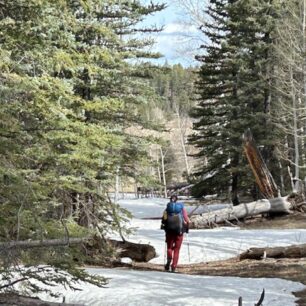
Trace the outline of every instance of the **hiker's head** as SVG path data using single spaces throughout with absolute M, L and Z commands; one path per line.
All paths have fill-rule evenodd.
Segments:
M 170 197 L 170 201 L 173 202 L 177 202 L 178 198 L 177 195 L 173 195 Z

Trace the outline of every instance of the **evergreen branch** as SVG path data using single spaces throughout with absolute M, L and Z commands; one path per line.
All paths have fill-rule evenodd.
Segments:
M 16 284 L 23 281 L 28 280 L 30 279 L 28 277 L 24 277 L 20 279 L 18 279 L 16 280 L 7 284 L 0 286 L 0 291 L 1 291 L 6 288 L 11 287 Z

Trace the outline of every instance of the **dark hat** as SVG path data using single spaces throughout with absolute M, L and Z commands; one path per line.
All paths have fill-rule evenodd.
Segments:
M 172 199 L 176 199 L 173 201 L 177 201 L 178 199 L 177 195 L 175 194 L 174 194 L 170 196 L 170 202 Z

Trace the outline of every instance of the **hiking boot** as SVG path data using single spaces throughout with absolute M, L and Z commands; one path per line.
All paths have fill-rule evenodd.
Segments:
M 168 260 L 165 266 L 163 267 L 165 267 L 165 271 L 169 271 L 170 269 L 171 260 Z
M 176 267 L 171 267 L 171 272 L 174 273 L 176 272 Z
M 170 267 L 170 262 L 168 265 L 168 263 L 164 266 L 166 271 L 169 271 Z

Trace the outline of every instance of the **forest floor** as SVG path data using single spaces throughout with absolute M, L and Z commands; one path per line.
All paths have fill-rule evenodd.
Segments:
M 306 214 L 304 213 L 294 213 L 290 215 L 289 215 L 265 218 L 258 217 L 246 220 L 246 222 L 240 225 L 241 230 L 242 229 L 306 229 Z

